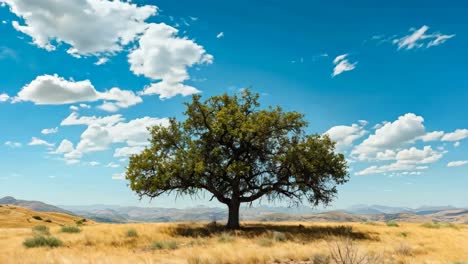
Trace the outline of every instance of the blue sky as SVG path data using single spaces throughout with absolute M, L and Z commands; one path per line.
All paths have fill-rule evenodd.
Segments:
M 350 182 L 341 187 L 333 207 L 344 207 L 360 203 L 411 206 L 435 204 L 442 205 L 468 206 L 468 105 L 468 65 L 466 61 L 468 42 L 468 4 L 461 1 L 393 1 L 389 3 L 370 1 L 316 1 L 242 0 L 234 2 L 206 0 L 108 2 L 93 0 L 60 1 L 0 0 L 0 120 L 3 124 L 0 133 L 0 196 L 7 195 L 59 204 L 110 204 L 176 207 L 210 204 L 203 198 L 197 200 L 169 197 L 140 202 L 119 176 L 125 171 L 128 154 L 141 150 L 146 142 L 146 125 L 165 124 L 167 117 L 183 118 L 183 102 L 191 99 L 189 94 L 200 93 L 205 97 L 226 92 L 233 93 L 248 86 L 260 94 L 262 105 L 279 105 L 288 110 L 303 112 L 310 123 L 309 133 L 327 133 L 338 142 L 339 150 L 345 153 L 350 163 Z

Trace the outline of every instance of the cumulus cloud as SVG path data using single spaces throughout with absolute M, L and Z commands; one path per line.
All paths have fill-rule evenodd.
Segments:
M 462 166 L 468 164 L 468 160 L 463 160 L 461 161 L 453 161 L 448 163 L 447 166 L 450 167 L 455 167 Z
M 54 134 L 58 132 L 58 127 L 54 127 L 56 128 L 48 128 L 42 129 L 41 133 L 45 135 L 50 134 Z
M 139 6 L 128 1 L 88 0 L 60 1 L 52 0 L 0 0 L 0 2 L 8 4 L 11 11 L 25 22 L 12 21 L 13 27 L 18 31 L 30 36 L 36 46 L 51 51 L 56 49 L 56 44 L 66 43 L 69 47 L 67 52 L 75 57 L 92 55 L 113 54 L 123 49 L 123 47 L 132 42 L 145 30 L 146 26 L 145 20 L 157 13 L 157 7 L 149 5 Z
M 113 88 L 104 92 L 98 92 L 89 80 L 79 81 L 67 80 L 57 75 L 43 75 L 38 77 L 30 83 L 23 87 L 14 100 L 16 102 L 29 101 L 39 105 L 56 105 L 69 104 L 81 102 L 91 102 L 101 100 L 105 100 L 104 104 L 109 104 L 113 106 L 112 110 L 108 108 L 106 110 L 116 111 L 120 108 L 127 108 L 142 102 L 142 98 L 136 95 L 133 91 L 121 90 L 118 88 Z
M 73 143 L 70 141 L 66 139 L 64 139 L 60 144 L 57 149 L 56 149 L 54 153 L 61 154 L 72 152 L 74 149 Z
M 444 134 L 444 132 L 442 131 L 433 131 L 435 132 L 431 132 L 424 134 L 426 135 L 421 136 L 420 139 L 425 142 L 436 141 L 441 139 Z
M 444 135 L 441 140 L 444 141 L 458 141 L 468 138 L 468 129 L 458 129 L 453 132 L 444 134 Z
M 429 48 L 429 47 L 441 45 L 449 39 L 455 37 L 455 35 L 444 35 L 438 32 L 430 34 L 427 34 L 429 27 L 425 25 L 418 29 L 413 29 L 411 34 L 393 40 L 393 43 L 398 46 L 398 49 L 405 49 L 409 50 L 409 49 L 425 47 Z
M 328 135 L 332 140 L 336 142 L 336 146 L 337 150 L 342 150 L 347 147 L 351 146 L 354 141 L 364 136 L 368 132 L 363 128 L 367 122 L 362 122 L 361 120 L 360 124 L 353 124 L 350 126 L 341 125 L 339 126 L 334 126 L 324 133 Z
M 167 98 L 172 97 L 178 94 L 186 95 L 198 92 L 195 88 L 184 85 L 183 82 L 189 79 L 187 68 L 197 64 L 211 64 L 213 61 L 213 56 L 206 53 L 205 49 L 190 39 L 178 37 L 178 30 L 163 23 L 157 24 L 151 23 L 138 41 L 138 48 L 134 49 L 128 56 L 131 71 L 137 75 L 142 75 L 153 80 L 159 80 L 160 82 L 149 86 L 141 93 L 146 95 L 153 94 L 159 94 L 163 98 Z
M 0 103 L 7 102 L 10 98 L 10 96 L 9 95 L 5 93 L 1 93 L 0 96 Z
M 52 147 L 55 145 L 52 143 L 50 143 L 44 140 L 40 139 L 36 137 L 33 137 L 29 143 L 27 144 L 30 146 L 43 146 Z
M 411 113 L 407 113 L 393 122 L 386 123 L 381 127 L 375 130 L 374 134 L 371 135 L 360 144 L 353 149 L 352 154 L 354 156 L 361 160 L 372 159 L 376 153 L 390 149 L 394 149 L 417 139 L 425 134 L 425 128 L 423 124 L 424 118 Z
M 122 157 L 137 153 L 145 147 L 148 143 L 149 133 L 146 128 L 157 125 L 167 125 L 169 121 L 165 118 L 158 118 L 146 117 L 134 119 L 127 122 L 121 115 L 114 115 L 102 117 L 88 116 L 84 116 L 80 117 L 77 113 L 73 112 L 67 118 L 62 121 L 61 125 L 65 126 L 76 125 L 85 125 L 87 127 L 81 135 L 80 139 L 75 148 L 69 147 L 73 145 L 67 142 L 67 149 L 64 159 L 80 159 L 86 153 L 108 150 L 112 144 L 125 144 L 125 146 L 116 149 L 114 153 L 114 157 Z
M 352 63 L 351 64 L 347 58 L 348 54 L 344 54 L 336 57 L 333 62 L 335 65 L 332 75 L 332 77 L 334 77 L 342 73 L 347 71 L 351 71 L 355 69 L 358 62 Z

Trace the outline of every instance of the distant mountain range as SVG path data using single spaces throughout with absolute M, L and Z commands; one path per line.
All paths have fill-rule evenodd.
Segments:
M 382 206 L 378 205 L 356 205 L 345 209 L 332 211 L 317 210 L 307 206 L 291 207 L 272 207 L 268 206 L 248 207 L 242 207 L 240 213 L 241 220 L 260 221 L 298 221 L 321 222 L 331 221 L 336 222 L 390 221 L 421 222 L 440 221 L 447 222 L 468 223 L 468 209 L 449 206 L 428 206 L 416 208 Z M 37 201 L 31 201 L 17 200 L 11 196 L 0 199 L 0 204 L 9 204 L 16 205 L 42 212 L 58 212 L 76 215 L 99 222 L 117 223 L 140 222 L 177 222 L 200 221 L 223 221 L 227 219 L 227 210 L 223 208 L 200 206 L 186 209 L 106 205 L 74 206 L 56 206 Z

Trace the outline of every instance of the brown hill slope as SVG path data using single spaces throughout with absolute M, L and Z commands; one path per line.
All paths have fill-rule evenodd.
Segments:
M 76 225 L 78 221 L 82 220 L 82 218 L 61 213 L 51 212 L 46 213 L 34 211 L 26 208 L 13 205 L 0 205 L 0 228 L 16 228 L 31 227 L 39 225 L 53 226 L 66 225 Z M 85 224 L 92 224 L 92 221 L 87 220 L 85 221 L 81 221 Z

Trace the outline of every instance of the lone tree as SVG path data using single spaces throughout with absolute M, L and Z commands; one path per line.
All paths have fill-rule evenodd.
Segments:
M 316 206 L 321 203 L 328 205 L 337 192 L 336 185 L 345 183 L 348 179 L 347 164 L 343 155 L 335 153 L 335 143 L 327 136 L 315 134 L 309 136 L 304 130 L 307 125 L 302 114 L 295 112 L 285 112 L 280 107 L 264 109 L 259 108 L 258 95 L 246 90 L 239 95 L 230 96 L 226 94 L 212 97 L 203 102 L 200 95 L 194 95 L 191 103 L 186 103 L 186 120 L 181 122 L 171 118 L 168 126 L 157 126 L 150 128 L 151 145 L 140 153 L 131 157 L 126 177 L 130 182 L 130 186 L 141 198 L 145 196 L 152 198 L 175 191 L 179 195 L 196 195 L 200 193 L 209 193 L 220 202 L 227 205 L 229 209 L 227 228 L 234 229 L 239 228 L 239 209 L 241 203 L 250 203 L 263 197 L 271 201 L 286 198 L 291 202 L 297 204 L 305 200 Z

